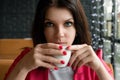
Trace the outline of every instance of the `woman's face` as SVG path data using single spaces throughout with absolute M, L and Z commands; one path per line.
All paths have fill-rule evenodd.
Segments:
M 45 22 L 44 20 L 45 26 L 44 32 L 47 42 L 50 43 L 55 43 L 65 45 L 71 45 L 73 42 L 75 38 L 76 32 L 74 25 L 74 20 L 72 15 L 69 10 L 68 10 L 65 8 L 60 8 L 52 7 L 48 9 L 45 16 Z

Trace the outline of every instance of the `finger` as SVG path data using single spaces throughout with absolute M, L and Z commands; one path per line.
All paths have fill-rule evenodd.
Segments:
M 43 58 L 46 56 L 38 54 L 34 54 L 35 62 L 36 66 L 35 66 L 37 69 L 37 65 L 38 66 L 49 68 L 54 69 L 56 70 L 57 68 L 54 64 L 50 63 L 52 62 L 52 58 L 50 62 L 49 58 L 45 58 L 47 59 Z M 54 59 L 53 60 L 54 62 Z M 49 61 L 48 62 L 48 60 L 49 60 Z
M 43 49 L 38 52 L 41 53 L 45 55 L 49 55 L 54 56 L 59 55 L 57 56 L 62 55 L 66 55 L 68 53 L 66 51 L 62 50 L 50 49 Z
M 90 60 L 92 60 L 90 56 L 87 56 L 87 57 L 83 59 L 78 63 L 78 67 L 79 67 L 88 63 L 92 61 Z
M 57 44 L 51 43 L 46 43 L 44 44 L 39 44 L 34 48 L 35 52 L 41 53 L 49 55 L 63 55 L 61 54 L 65 55 L 66 52 L 62 50 L 59 49 L 62 49 L 62 46 Z M 52 46 L 51 47 L 51 45 L 52 45 Z
M 72 55 L 71 60 L 70 58 L 70 63 L 72 66 L 73 62 L 75 62 L 76 58 L 79 56 L 84 54 L 85 56 L 84 52 L 85 54 L 87 52 L 87 48 L 85 48 L 86 46 L 78 50 L 73 52 Z
M 78 50 L 89 45 L 85 44 L 82 44 L 80 45 L 76 45 L 68 46 L 67 49 L 70 50 Z
M 41 67 L 43 67 L 51 69 L 55 69 L 57 67 L 55 65 L 48 63 L 44 62 L 40 63 L 42 64 Z
M 42 48 L 48 49 L 48 48 L 52 49 L 50 48 L 55 49 L 59 49 L 57 50 L 62 49 L 62 46 L 58 44 L 52 43 L 46 43 L 42 45 L 39 46 Z
M 50 56 L 44 56 L 43 55 L 42 60 L 49 63 L 55 63 L 60 64 L 61 62 L 62 61 L 54 57 Z
M 71 57 L 69 61 L 70 65 L 71 66 L 72 66 L 74 61 L 76 60 L 77 56 L 78 55 L 74 52 L 73 52 Z
M 88 54 L 90 53 L 86 52 L 82 54 L 77 57 L 74 63 L 74 68 L 78 67 L 79 62 L 88 57 L 90 55 Z

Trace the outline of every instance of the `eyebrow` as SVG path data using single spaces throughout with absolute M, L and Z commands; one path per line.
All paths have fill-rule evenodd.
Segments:
M 46 18 L 45 17 L 45 21 L 48 20 L 48 21 L 52 21 L 55 22 L 53 20 Z M 70 18 L 64 21 L 74 20 L 73 21 L 75 20 L 72 18 Z
M 68 19 L 65 21 L 73 20 L 74 22 L 74 19 L 72 18 Z

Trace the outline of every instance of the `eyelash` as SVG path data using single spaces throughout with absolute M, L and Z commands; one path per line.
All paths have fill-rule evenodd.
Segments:
M 74 23 L 70 21 L 68 21 L 64 23 L 65 28 L 66 27 L 70 27 L 73 26 Z M 54 27 L 54 24 L 51 22 L 45 22 L 44 26 L 47 27 Z
M 69 21 L 67 22 L 65 22 L 65 26 L 67 27 L 71 27 L 73 24 L 73 22 Z M 68 25 L 69 24 L 71 25 Z
M 45 25 L 45 27 L 53 27 L 55 25 L 51 22 L 47 22 L 43 25 Z

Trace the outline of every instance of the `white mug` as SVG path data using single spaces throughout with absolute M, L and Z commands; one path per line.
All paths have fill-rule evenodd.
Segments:
M 56 58 L 64 61 L 66 63 L 62 64 L 54 64 L 58 67 L 63 67 L 67 66 L 71 56 L 71 51 L 66 49 L 67 47 L 68 46 L 63 46 L 63 49 L 61 50 L 66 51 L 67 54 L 65 55 L 57 56 L 53 56 Z

